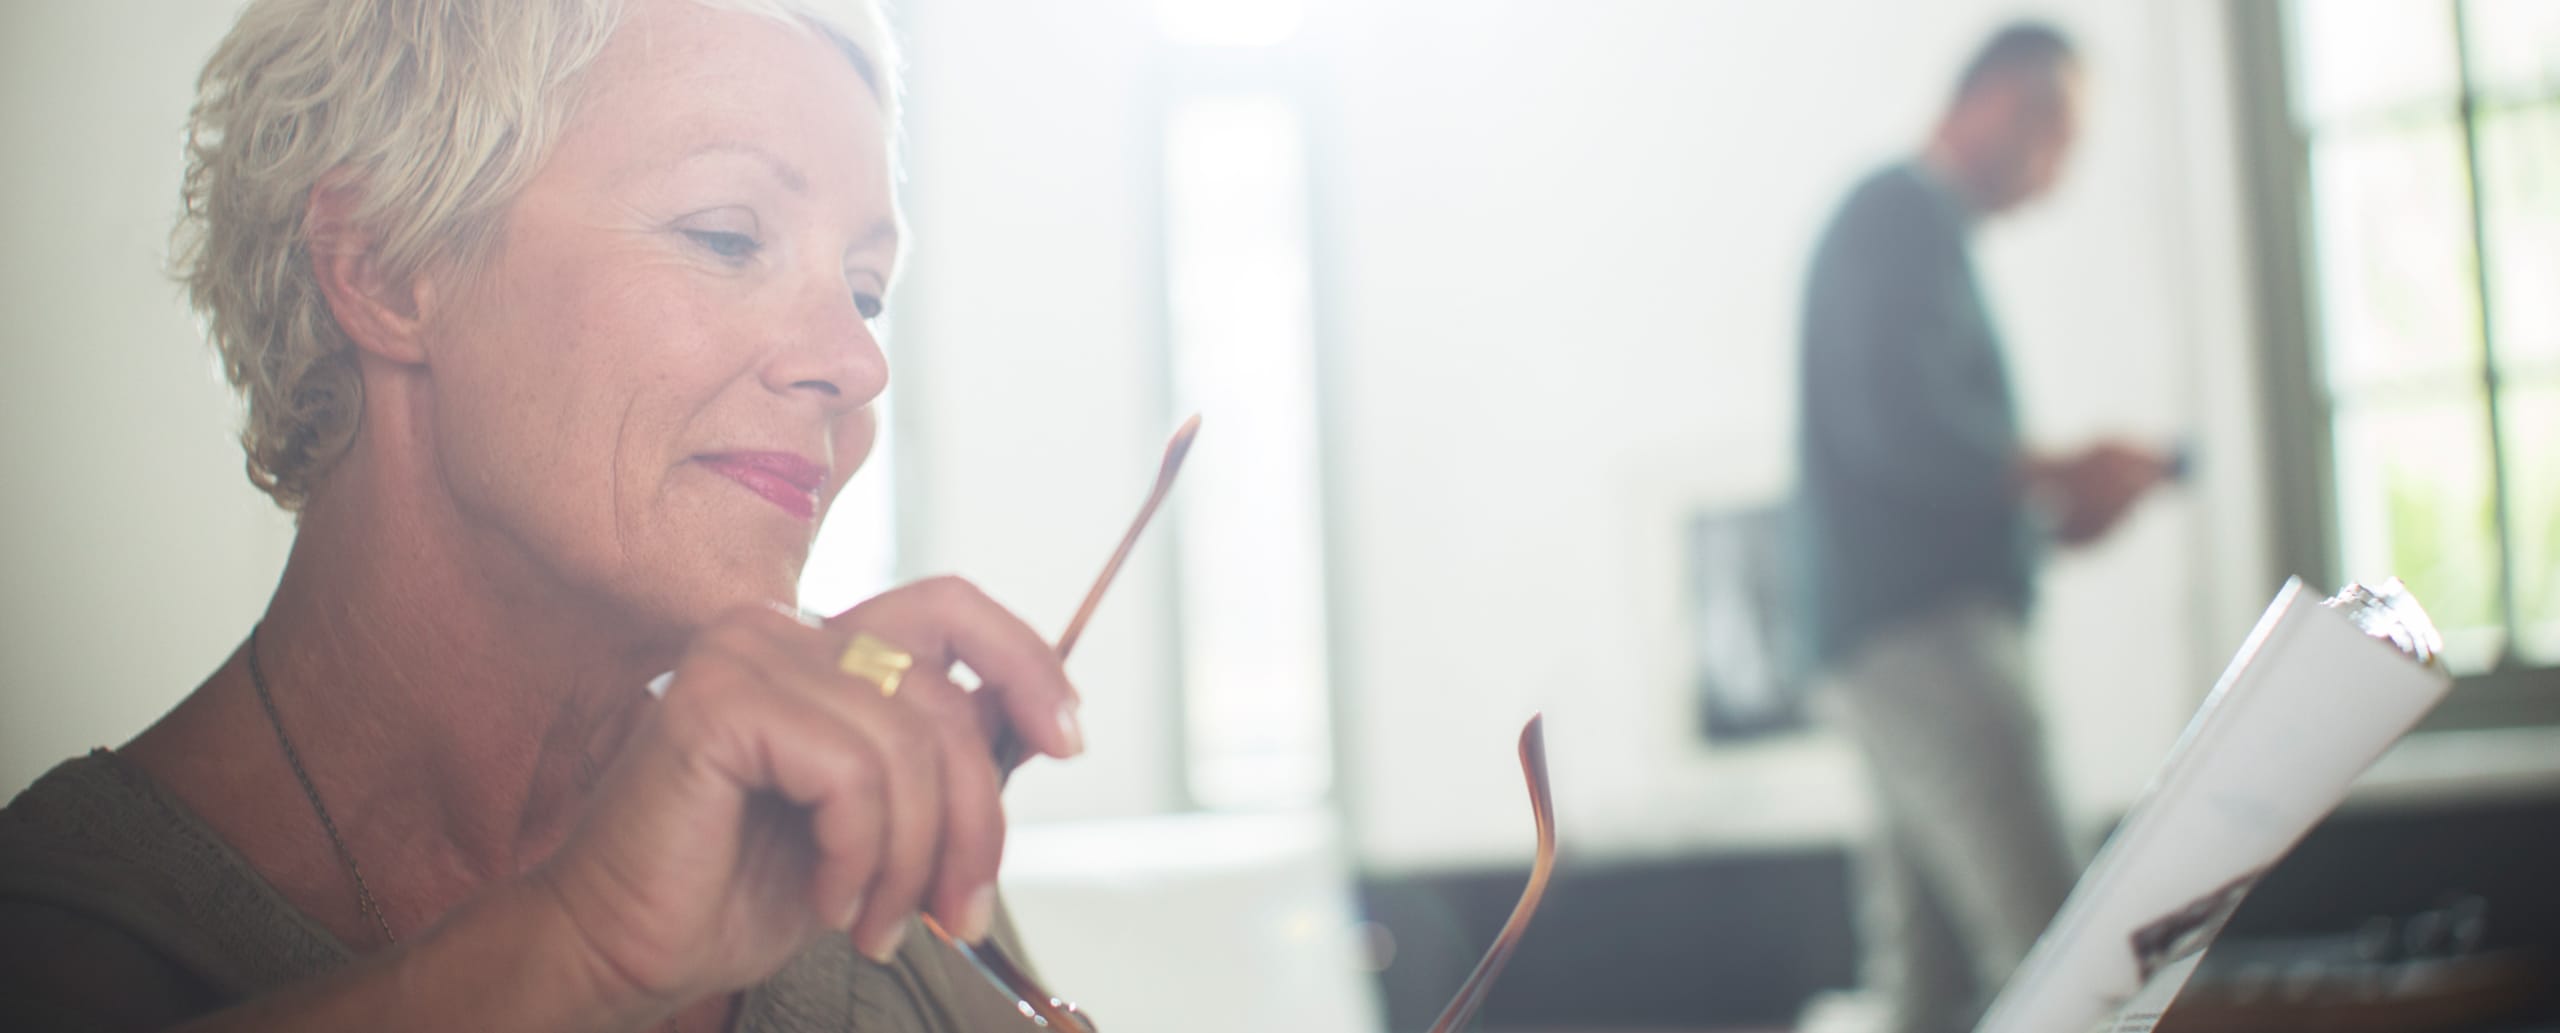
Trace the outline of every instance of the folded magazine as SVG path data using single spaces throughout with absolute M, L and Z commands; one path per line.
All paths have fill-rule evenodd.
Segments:
M 2440 662 L 2441 640 L 2422 610 L 2396 580 L 2373 589 L 2352 586 L 2334 598 L 2320 602 L 2296 579 L 2283 588 L 2242 646 L 2147 787 L 1976 1029 L 1976 1033 L 2145 1033 L 2158 1022 L 2224 924 L 2260 878 L 2344 798 L 2353 782 L 2440 701 L 2453 683 Z

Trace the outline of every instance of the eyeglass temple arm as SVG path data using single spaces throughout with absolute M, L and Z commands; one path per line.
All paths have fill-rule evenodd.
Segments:
M 1537 826 L 1538 846 L 1532 873 L 1518 903 L 1495 940 L 1446 1009 L 1431 1028 L 1431 1033 L 1457 1033 L 1471 1021 L 1486 999 L 1493 984 L 1510 959 L 1540 903 L 1553 871 L 1555 847 L 1553 807 L 1543 742 L 1543 715 L 1533 717 L 1521 733 L 1520 754 Z
M 929 915 L 921 918 L 932 934 L 950 946 L 992 983 L 1006 992 L 1026 1014 L 1052 1029 L 1073 1033 L 1094 1033 L 1094 1027 L 1081 1013 L 1048 994 L 1005 954 L 992 938 L 975 945 L 950 935 Z
M 1073 650 L 1101 600 L 1170 491 L 1199 432 L 1201 417 L 1196 413 L 1186 419 L 1169 440 L 1151 491 L 1054 648 L 1062 663 Z M 993 748 L 1000 780 L 1009 783 L 1010 775 L 1029 758 L 1030 750 L 1017 731 L 1008 724 L 999 728 Z
M 952 935 L 927 914 L 922 921 L 931 934 L 957 951 L 986 977 L 1012 995 L 1029 1016 L 1054 1029 L 1077 1033 L 1093 1033 L 1094 1025 L 1071 1006 L 1051 996 L 1010 959 L 992 937 L 974 946 Z M 1154 485 L 1138 513 L 1055 647 L 1062 662 L 1072 651 L 1102 597 L 1169 492 L 1200 428 L 1200 415 L 1189 416 L 1170 439 Z M 1000 780 L 1005 781 L 1028 758 L 1028 747 L 1009 724 L 1001 727 L 993 748 Z

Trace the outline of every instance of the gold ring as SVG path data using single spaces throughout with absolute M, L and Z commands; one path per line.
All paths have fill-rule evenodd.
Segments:
M 883 697 L 894 697 L 904 675 L 915 665 L 913 656 L 866 632 L 857 634 L 840 656 L 838 667 L 844 673 L 874 681 Z

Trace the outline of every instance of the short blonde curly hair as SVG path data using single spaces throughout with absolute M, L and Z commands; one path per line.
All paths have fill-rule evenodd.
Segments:
M 364 402 L 353 353 L 316 281 L 304 215 L 310 191 L 326 178 L 342 175 L 363 186 L 355 217 L 387 278 L 403 281 L 435 264 L 483 258 L 508 205 L 540 166 L 575 105 L 578 80 L 622 22 L 633 0 L 253 0 L 203 71 L 188 128 L 182 214 L 174 235 L 174 264 L 247 411 L 242 435 L 250 480 L 288 510 L 298 510 L 356 435 Z M 874 0 L 692 0 L 708 6 L 758 13 L 818 32 L 847 54 L 877 96 L 894 141 L 898 114 L 897 56 L 884 19 Z

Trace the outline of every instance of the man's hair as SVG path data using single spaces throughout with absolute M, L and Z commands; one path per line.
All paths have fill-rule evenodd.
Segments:
M 513 197 L 538 168 L 578 102 L 580 79 L 638 0 L 253 0 L 205 68 L 188 129 L 182 215 L 175 232 L 175 263 L 231 382 L 247 402 L 243 438 L 250 480 L 287 510 L 298 508 L 355 437 L 364 404 L 356 362 L 313 273 L 305 204 L 313 187 L 337 178 L 361 188 L 355 225 L 371 240 L 386 279 L 399 283 L 435 262 L 468 263 L 484 256 Z M 842 50 L 873 89 L 894 142 L 898 112 L 897 56 L 876 0 L 693 0 L 703 5 L 761 14 L 814 33 Z
M 1994 79 L 2020 71 L 2044 71 L 2077 59 L 2077 50 L 2069 36 L 2051 23 L 2033 20 L 2012 22 L 1998 31 L 1977 51 L 1959 79 L 1954 99 L 1959 102 L 1971 96 Z

